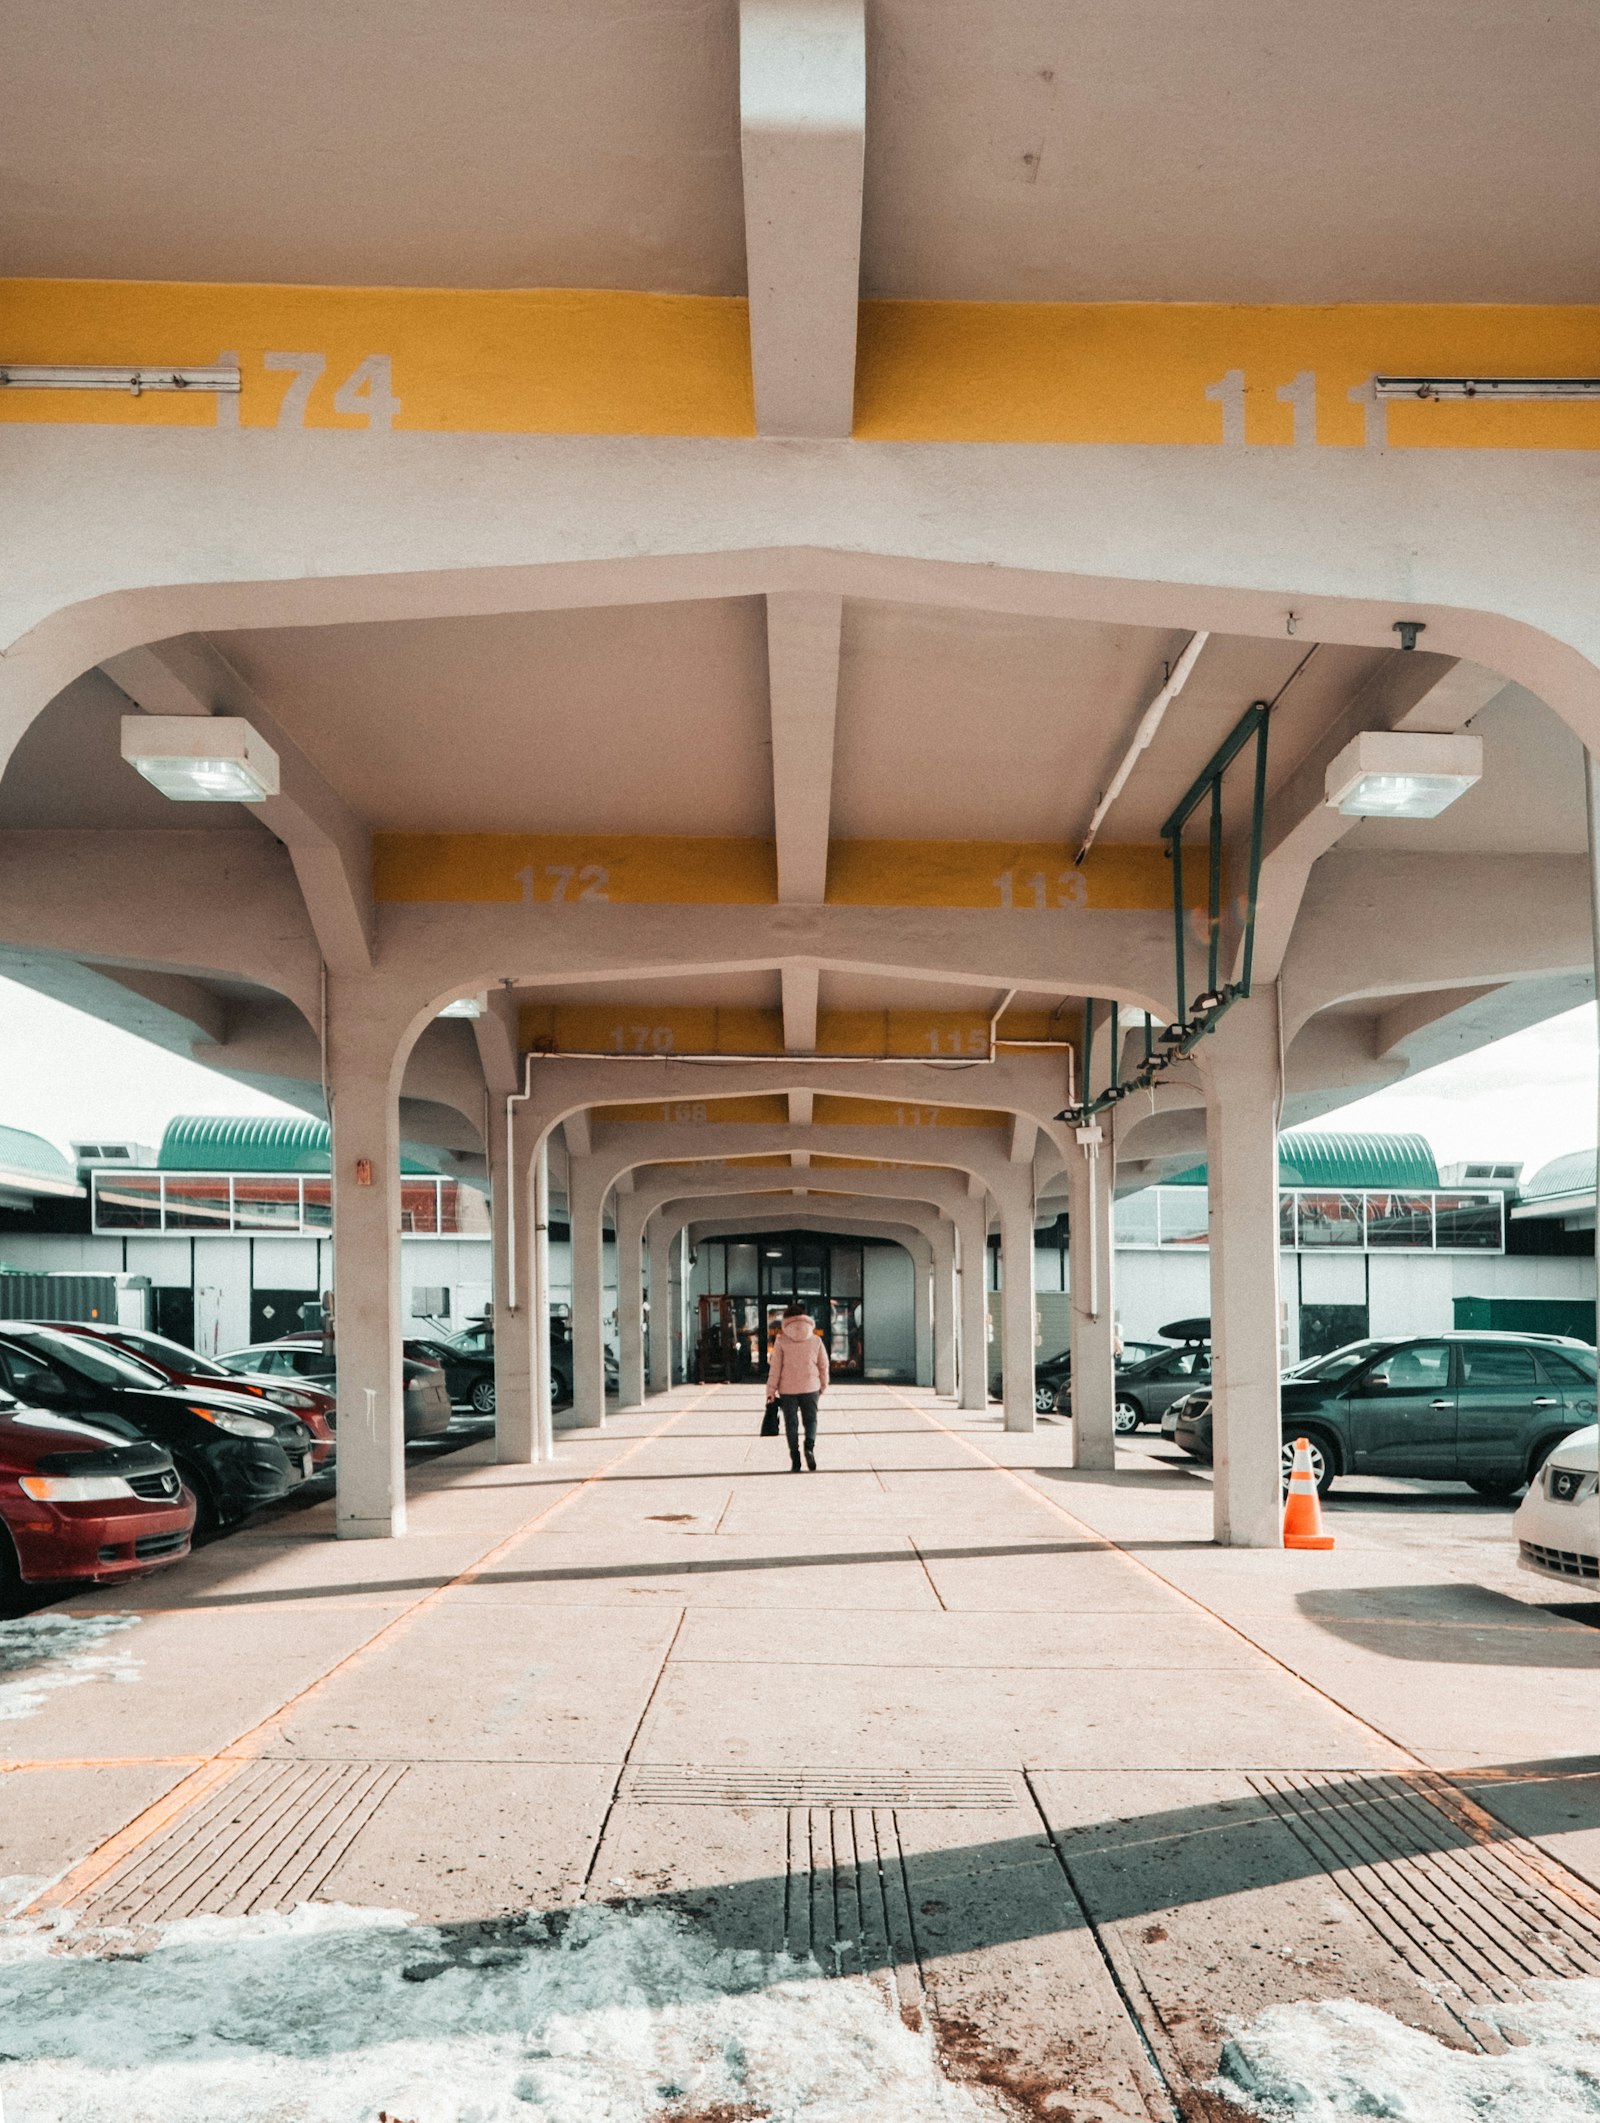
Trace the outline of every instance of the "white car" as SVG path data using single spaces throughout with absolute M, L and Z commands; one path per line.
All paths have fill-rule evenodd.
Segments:
M 1529 1486 L 1511 1521 L 1521 1567 L 1540 1576 L 1600 1588 L 1600 1426 L 1591 1426 L 1571 1433 L 1554 1448 Z

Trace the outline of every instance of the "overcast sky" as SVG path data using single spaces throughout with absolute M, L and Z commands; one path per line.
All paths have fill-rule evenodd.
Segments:
M 296 1110 L 9 981 L 0 980 L 0 1122 L 39 1133 L 65 1150 L 72 1140 L 129 1139 L 157 1147 L 167 1120 L 178 1113 L 285 1113 Z M 1338 1129 L 1416 1130 L 1428 1137 L 1441 1164 L 1474 1156 L 1522 1160 L 1528 1172 L 1565 1151 L 1591 1147 L 1596 1139 L 1596 1037 L 1594 1005 L 1587 1005 L 1330 1114 L 1320 1125 Z

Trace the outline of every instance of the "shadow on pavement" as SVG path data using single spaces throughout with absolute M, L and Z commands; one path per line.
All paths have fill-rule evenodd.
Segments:
M 1483 1586 L 1457 1580 L 1434 1584 L 1322 1589 L 1298 1593 L 1295 1604 L 1300 1615 L 1361 1652 L 1423 1663 L 1600 1670 L 1600 1640 L 1562 1627 L 1546 1608 L 1525 1603 Z

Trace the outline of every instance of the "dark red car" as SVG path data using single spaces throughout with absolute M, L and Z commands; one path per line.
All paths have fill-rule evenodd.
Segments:
M 0 1403 L 0 1614 L 13 1610 L 24 1584 L 108 1583 L 149 1572 L 188 1555 L 197 1508 L 165 1448 L 143 1438 L 118 1415 L 86 1417 L 29 1407 L 8 1398 Z
M 313 1434 L 313 1468 L 322 1471 L 332 1464 L 335 1452 L 336 1395 L 312 1381 L 243 1376 L 158 1333 L 97 1323 L 55 1322 L 58 1331 L 110 1342 L 161 1374 L 174 1384 L 204 1389 L 224 1382 L 229 1392 L 269 1400 L 298 1416 Z

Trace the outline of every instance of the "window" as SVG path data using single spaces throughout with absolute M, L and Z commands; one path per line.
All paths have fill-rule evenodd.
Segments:
M 1486 1343 L 1462 1343 L 1464 1385 L 1469 1387 L 1524 1390 L 1531 1393 L 1536 1383 L 1533 1355 L 1529 1349 L 1512 1344 Z
M 1366 1382 L 1367 1387 L 1394 1392 L 1442 1392 L 1451 1386 L 1450 1347 L 1443 1343 L 1405 1345 L 1373 1367 Z
M 231 1228 L 230 1182 L 227 1176 L 169 1175 L 165 1181 L 165 1228 L 169 1231 L 193 1231 L 226 1232 Z
M 93 1223 L 96 1231 L 157 1230 L 161 1227 L 161 1176 L 154 1173 L 124 1173 L 113 1175 L 94 1173 L 92 1177 L 93 1201 Z
M 1503 1246 L 1503 1198 L 1499 1195 L 1439 1195 L 1435 1199 L 1437 1245 L 1440 1249 L 1463 1250 L 1501 1250 Z
M 1206 1246 L 1209 1241 L 1209 1198 L 1207 1189 L 1196 1187 L 1160 1189 L 1160 1237 L 1162 1246 Z
M 1537 1366 L 1541 1374 L 1551 1382 L 1561 1386 L 1580 1386 L 1594 1388 L 1597 1375 L 1597 1360 L 1593 1353 L 1542 1349 L 1537 1352 Z
M 1358 1192 L 1304 1192 L 1298 1198 L 1300 1248 L 1307 1249 L 1335 1246 L 1359 1247 L 1362 1243 L 1363 1221 L 1363 1198 Z
M 301 1219 L 299 1179 L 293 1176 L 246 1176 L 233 1179 L 234 1228 L 249 1231 L 299 1228 Z
M 61 1380 L 50 1366 L 41 1359 L 8 1348 L 3 1353 L 3 1368 L 10 1389 L 22 1402 L 60 1405 L 67 1396 Z
M 1366 1221 L 1367 1243 L 1370 1248 L 1432 1249 L 1433 1241 L 1433 1203 L 1430 1194 L 1371 1193 L 1366 1196 Z
M 759 1296 L 759 1275 L 758 1248 L 752 1243 L 731 1242 L 726 1247 L 727 1264 L 725 1288 L 729 1295 L 744 1297 Z

